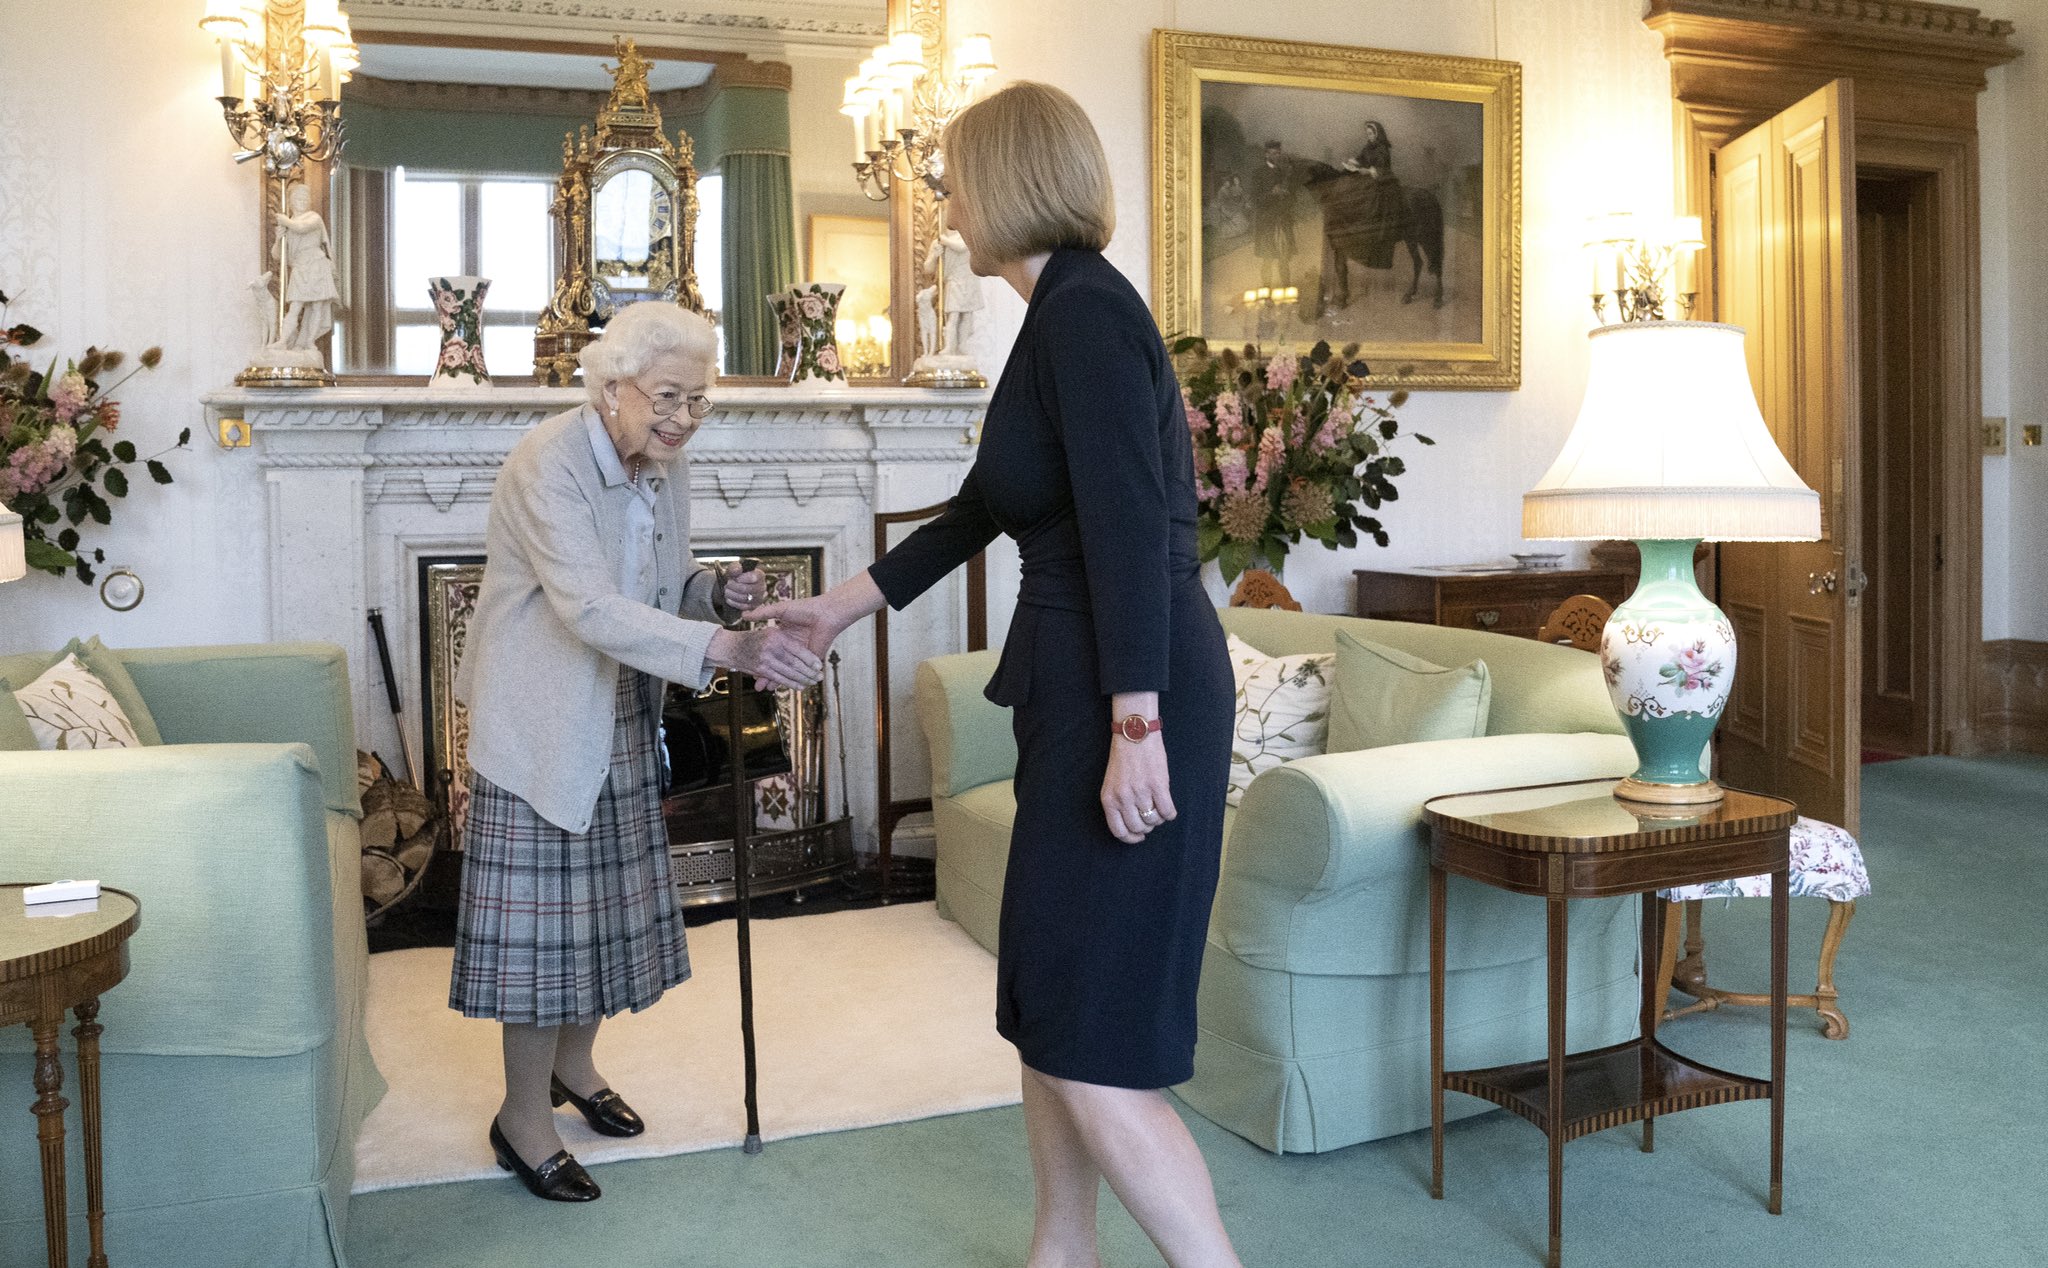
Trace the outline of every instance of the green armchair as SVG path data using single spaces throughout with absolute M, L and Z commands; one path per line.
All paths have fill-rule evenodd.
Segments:
M 1511 785 L 1622 776 L 1634 769 L 1634 752 L 1606 695 L 1597 657 L 1573 649 L 1483 632 L 1269 610 L 1225 609 L 1224 627 L 1270 656 L 1332 650 L 1337 628 L 1447 666 L 1484 658 L 1494 683 L 1489 735 L 1310 757 L 1261 774 L 1226 820 L 1225 852 L 1202 975 L 1195 1076 L 1176 1093 L 1205 1117 L 1274 1152 L 1321 1152 L 1428 1126 L 1428 937 L 1424 801 L 1437 795 Z M 984 652 L 929 660 L 917 670 L 915 707 L 931 748 L 939 909 L 993 951 L 1014 802 L 1015 751 L 1006 711 L 981 696 L 996 654 Z M 1453 877 L 1448 898 L 1447 1057 L 1455 1068 L 1540 1058 L 1547 1043 L 1543 904 Z M 1639 1017 L 1635 899 L 1574 904 L 1569 955 L 1569 1030 L 1574 1047 L 1593 1048 L 1632 1037 Z M 1455 1118 L 1491 1108 L 1471 1098 L 1451 1097 L 1446 1110 Z
M 354 740 L 344 653 L 326 644 L 127 650 L 119 653 L 164 737 L 164 746 L 122 750 L 0 753 L 0 880 L 92 877 L 135 894 L 143 905 L 128 978 L 103 999 L 102 1073 L 108 1251 L 115 1264 L 345 1266 L 343 1240 L 359 1125 L 385 1091 L 363 1032 L 368 953 L 362 917 Z M 0 1030 L 0 1104 L 23 1106 L 17 1122 L 0 1115 L 0 1192 L 23 1196 L 0 1207 L 0 1268 L 42 1264 L 41 1220 L 28 1032 Z M 67 1115 L 73 1245 L 84 1243 L 79 1118 Z M 29 681 L 55 654 L 0 658 L 0 677 Z M 69 1034 L 65 1036 L 66 1096 L 77 1099 Z

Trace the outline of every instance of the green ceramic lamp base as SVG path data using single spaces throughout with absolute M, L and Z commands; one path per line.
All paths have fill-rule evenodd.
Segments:
M 1735 670 L 1736 649 L 1733 629 L 1719 609 L 1698 589 L 1691 564 L 1697 540 L 1646 540 L 1637 542 L 1643 560 L 1639 587 L 1611 616 L 1603 633 L 1601 655 L 1610 695 L 1638 754 L 1639 768 L 1616 791 L 1616 797 L 1655 804 L 1695 805 L 1719 801 L 1722 790 L 1701 771 L 1700 759 L 1726 705 Z

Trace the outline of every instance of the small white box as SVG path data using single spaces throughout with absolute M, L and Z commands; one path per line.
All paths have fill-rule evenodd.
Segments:
M 33 906 L 48 903 L 96 899 L 100 893 L 100 883 L 96 880 L 67 880 L 38 886 L 32 886 L 23 890 L 23 900 L 25 905 Z

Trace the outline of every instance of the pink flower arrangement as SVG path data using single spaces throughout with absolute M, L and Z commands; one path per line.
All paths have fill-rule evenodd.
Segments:
M 158 455 L 141 459 L 130 441 L 102 438 L 121 422 L 122 410 L 109 396 L 135 373 L 158 366 L 162 351 L 152 347 L 138 357 L 136 369 L 103 389 L 98 376 L 121 367 L 128 358 L 118 351 L 89 348 L 76 361 L 54 361 L 38 365 L 13 350 L 39 344 L 42 334 L 29 325 L 0 323 L 0 501 L 22 517 L 28 566 L 58 576 L 70 571 L 87 584 L 96 580 L 94 565 L 104 561 L 104 553 L 85 544 L 83 536 L 112 521 L 112 501 L 129 493 L 128 467 L 141 462 L 155 484 L 170 484 L 173 477 Z M 190 430 L 180 433 L 176 447 L 185 446 Z M 8 299 L 0 293 L 0 317 Z
M 1198 504 L 1198 549 L 1202 560 L 1218 559 L 1226 583 L 1259 560 L 1278 566 L 1291 546 L 1309 537 L 1332 549 L 1355 547 L 1364 535 L 1385 546 L 1389 538 L 1372 512 L 1398 495 L 1393 481 L 1406 470 L 1401 458 L 1386 451 L 1401 433 L 1392 409 L 1405 403 L 1405 393 L 1396 392 L 1385 406 L 1362 392 L 1367 370 L 1351 348 L 1338 355 L 1322 343 L 1305 355 L 1263 355 L 1257 348 L 1213 352 L 1201 338 L 1183 338 L 1172 342 L 1192 444 Z

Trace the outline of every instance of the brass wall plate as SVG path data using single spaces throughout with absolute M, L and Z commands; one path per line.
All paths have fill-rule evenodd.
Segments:
M 223 417 L 218 420 L 218 445 L 225 449 L 248 447 L 251 443 L 250 429 L 245 419 L 237 417 Z
M 2043 425 L 2038 423 L 2023 425 L 2021 442 L 2023 447 L 2037 447 L 2042 444 L 2043 436 Z
M 1986 456 L 2004 456 L 2007 452 L 2007 419 L 2003 417 L 1984 417 L 1982 421 L 1982 453 Z

